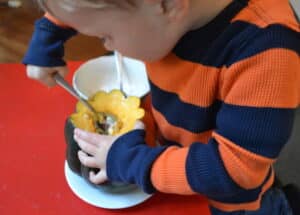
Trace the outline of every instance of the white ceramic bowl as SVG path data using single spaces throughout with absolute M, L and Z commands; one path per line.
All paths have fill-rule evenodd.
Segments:
M 108 92 L 114 89 L 120 89 L 115 63 L 114 56 L 110 55 L 111 56 L 104 56 L 90 60 L 80 66 L 75 73 L 73 77 L 73 86 L 80 96 L 87 99 L 98 91 L 103 90 Z M 149 85 L 147 77 L 146 70 L 144 63 L 138 60 L 130 58 L 124 57 L 124 68 L 126 72 L 125 78 L 123 80 L 124 85 L 124 90 L 127 95 L 131 95 L 139 97 L 142 97 L 149 92 Z

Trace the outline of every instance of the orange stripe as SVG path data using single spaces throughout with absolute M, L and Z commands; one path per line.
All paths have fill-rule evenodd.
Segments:
M 147 145 L 152 146 L 156 146 L 157 128 L 152 114 L 151 105 L 151 99 L 150 95 L 148 95 L 142 100 L 141 107 L 145 110 L 145 114 L 142 120 L 145 125 L 145 129 L 146 133 L 145 142 L 146 140 Z
M 186 172 L 185 168 L 187 155 L 190 148 L 169 147 L 166 151 L 162 153 L 154 163 L 151 170 L 151 180 L 153 185 L 158 191 L 168 193 L 172 193 L 184 195 L 190 195 L 196 193 L 192 190 L 187 181 Z
M 181 144 L 183 146 L 189 146 L 193 143 L 196 142 L 207 143 L 211 137 L 212 130 L 200 133 L 194 133 L 189 131 L 182 128 L 177 127 L 170 124 L 167 121 L 162 114 L 153 108 L 153 115 L 156 120 L 157 124 L 158 127 L 162 135 L 167 139 L 171 141 L 174 141 Z
M 146 96 L 141 99 L 141 107 L 147 111 L 151 111 L 152 101 L 151 102 L 152 98 L 151 100 L 151 94 L 147 94 Z
M 216 201 L 212 200 L 209 200 L 209 203 L 213 206 L 221 210 L 229 212 L 241 210 L 258 210 L 260 207 L 262 195 L 271 187 L 274 181 L 274 171 L 272 171 L 272 175 L 271 176 L 264 186 L 263 185 L 262 190 L 260 194 L 259 193 L 259 198 L 255 201 L 247 203 L 235 204 L 229 204 Z
M 206 107 L 212 104 L 214 100 L 217 90 L 219 69 L 217 68 L 205 66 L 200 64 L 187 61 L 180 59 L 174 54 L 169 54 L 164 60 L 157 62 L 151 63 L 147 63 L 147 69 L 150 79 L 153 83 L 161 88 L 166 91 L 178 94 L 178 95 L 182 101 L 199 106 Z M 165 73 L 169 73 L 172 75 L 162 75 Z M 201 91 L 199 91 L 199 86 L 201 86 Z
M 253 24 L 259 27 L 263 28 L 267 26 L 268 24 L 268 22 L 264 20 L 267 19 L 268 21 L 268 18 L 262 18 L 260 14 L 258 12 L 256 8 L 253 3 L 251 1 L 248 3 L 249 5 L 239 12 L 231 21 L 231 23 L 238 21 L 242 21 L 246 22 L 250 24 Z
M 265 179 L 271 166 L 275 161 L 274 159 L 269 159 L 246 150 L 220 135 L 214 132 L 213 131 L 212 135 L 216 140 L 219 144 L 219 152 L 225 167 L 228 173 L 233 180 L 240 186 L 245 189 L 252 189 L 257 187 L 261 185 Z
M 281 24 L 286 26 L 296 31 L 300 31 L 299 25 L 296 20 L 294 16 L 293 11 L 290 5 L 288 0 L 253 0 L 249 2 L 247 7 L 242 10 L 235 18 L 231 20 L 231 22 L 238 21 L 244 21 L 255 25 L 262 28 L 266 27 L 271 24 Z
M 71 27 L 67 25 L 54 17 L 48 13 L 45 13 L 44 17 L 45 17 L 50 21 L 56 25 L 61 27 L 64 28 L 69 28 Z
M 293 51 L 285 49 L 276 48 L 271 50 L 265 51 L 256 55 L 231 65 L 220 77 L 221 85 L 221 99 L 227 103 L 231 104 L 248 106 L 261 107 L 290 108 L 294 108 L 297 107 L 299 103 L 300 87 L 299 83 L 300 79 L 300 63 L 299 56 Z M 262 66 L 262 61 L 264 61 L 264 65 Z

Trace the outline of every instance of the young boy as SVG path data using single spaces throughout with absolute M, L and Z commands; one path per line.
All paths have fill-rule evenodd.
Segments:
M 300 100 L 300 29 L 287 0 L 129 0 L 125 1 L 111 0 L 39 0 L 40 5 L 49 13 L 44 17 L 36 22 L 33 37 L 28 51 L 24 59 L 27 69 L 28 76 L 49 85 L 53 85 L 52 73 L 57 72 L 65 73 L 63 57 L 63 43 L 78 31 L 102 39 L 107 49 L 120 51 L 124 55 L 145 61 L 151 87 L 150 111 L 156 126 L 156 137 L 162 146 L 150 147 L 145 144 L 145 133 L 142 126 L 120 137 L 104 136 L 93 134 L 76 129 L 74 137 L 82 149 L 77 156 L 84 165 L 101 169 L 98 174 L 91 172 L 90 180 L 97 184 L 109 180 L 138 184 L 145 192 L 151 193 L 156 191 L 186 195 L 195 194 L 205 195 L 209 200 L 212 214 L 245 214 L 288 215 L 293 214 L 282 191 L 272 187 L 274 176 L 273 164 L 290 136 L 296 109 Z

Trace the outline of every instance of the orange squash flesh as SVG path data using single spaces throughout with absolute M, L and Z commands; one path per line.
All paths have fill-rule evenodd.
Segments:
M 113 90 L 109 93 L 102 91 L 98 92 L 87 101 L 94 107 L 96 111 L 105 113 L 113 116 L 117 120 L 113 128 L 109 133 L 111 135 L 118 135 L 123 134 L 133 129 L 136 121 L 144 117 L 144 110 L 140 106 L 140 98 L 132 96 L 126 97 L 118 90 Z M 76 106 L 76 112 L 70 116 L 72 123 L 77 127 L 87 131 L 94 132 L 97 130 L 95 124 L 97 117 L 86 107 L 79 101 Z M 103 119 L 100 119 L 100 124 Z

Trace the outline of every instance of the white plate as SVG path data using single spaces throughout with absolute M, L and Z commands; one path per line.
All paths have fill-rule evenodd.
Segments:
M 73 85 L 74 89 L 78 92 L 81 97 L 87 99 L 98 91 L 103 90 L 108 92 L 114 89 L 120 89 L 118 78 L 114 57 L 113 55 L 109 56 L 103 56 L 88 61 L 80 66 L 76 71 L 73 77 Z M 124 69 L 126 73 L 123 80 L 125 94 L 134 96 L 141 97 L 148 93 L 150 89 L 145 66 L 143 62 L 135 59 L 124 57 Z
M 94 206 L 109 209 L 119 209 L 131 207 L 141 203 L 145 201 L 152 196 L 143 192 L 142 190 L 138 188 L 132 189 L 128 192 L 116 193 L 111 193 L 100 189 L 93 186 L 81 177 L 76 174 L 72 172 L 66 161 L 65 163 L 65 175 L 67 182 L 71 189 L 79 198 L 88 203 Z

